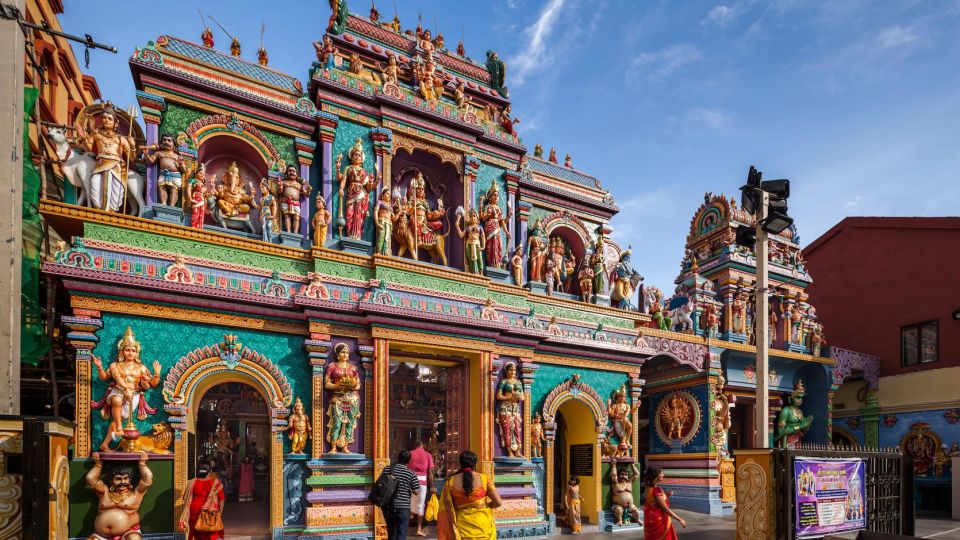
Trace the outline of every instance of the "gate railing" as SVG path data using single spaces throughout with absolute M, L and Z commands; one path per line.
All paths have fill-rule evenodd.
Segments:
M 773 450 L 773 472 L 775 484 L 775 504 L 774 513 L 779 538 L 795 538 L 796 492 L 794 465 L 796 458 L 859 458 L 865 461 L 865 487 L 868 531 L 898 534 L 912 536 L 914 532 L 913 469 L 911 456 L 902 454 L 899 448 L 840 447 L 830 445 L 802 444 L 795 448 Z

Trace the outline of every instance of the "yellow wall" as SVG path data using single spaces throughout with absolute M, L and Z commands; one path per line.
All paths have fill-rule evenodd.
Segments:
M 960 366 L 879 378 L 879 389 L 876 393 L 882 412 L 891 412 L 956 407 L 960 404 L 960 391 L 957 384 L 960 379 Z M 846 406 L 842 409 L 835 409 L 835 416 L 847 416 L 861 409 L 865 405 L 856 399 L 856 392 L 866 384 L 862 381 L 855 381 L 841 386 L 835 394 L 833 400 L 835 405 L 841 402 Z
M 559 408 L 558 412 L 563 415 L 566 425 L 567 431 L 565 435 L 566 445 L 562 450 L 568 458 L 564 460 L 568 468 L 564 473 L 563 477 L 554 480 L 565 487 L 569 478 L 569 449 L 571 445 L 586 444 L 592 444 L 594 448 L 594 467 L 592 476 L 580 476 L 580 493 L 583 498 L 582 515 L 590 523 L 595 524 L 599 521 L 601 485 L 600 470 L 600 457 L 597 448 L 597 433 L 595 427 L 595 420 L 589 408 L 585 404 L 573 399 L 562 404 Z

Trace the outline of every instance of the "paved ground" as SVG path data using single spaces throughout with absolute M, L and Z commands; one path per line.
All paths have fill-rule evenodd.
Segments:
M 732 540 L 735 536 L 735 518 L 731 516 L 719 518 L 677 509 L 677 513 L 687 521 L 688 525 L 687 529 L 678 529 L 678 534 L 681 540 Z M 916 520 L 916 537 L 940 540 L 960 540 L 960 522 L 942 518 L 923 517 Z M 577 537 L 578 540 L 642 540 L 642 533 L 628 532 L 614 534 L 598 532 L 595 526 L 585 526 L 582 534 Z M 227 534 L 226 540 L 266 540 L 270 537 L 240 533 L 240 531 L 230 531 L 238 534 Z M 435 527 L 428 527 L 426 540 L 435 539 Z M 414 528 L 411 528 L 409 540 L 420 540 L 413 535 Z M 856 533 L 849 535 L 842 535 L 837 538 L 856 538 Z M 245 512 L 244 515 L 255 515 L 259 512 Z

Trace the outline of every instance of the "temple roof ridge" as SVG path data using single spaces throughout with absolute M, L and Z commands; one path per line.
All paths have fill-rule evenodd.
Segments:
M 298 78 L 283 72 L 261 65 L 256 62 L 233 56 L 185 39 L 169 35 L 161 35 L 155 42 L 157 47 L 164 53 L 170 53 L 225 71 L 235 74 L 284 91 L 296 97 L 304 95 L 302 83 Z
M 530 168 L 537 172 L 573 182 L 583 186 L 603 191 L 602 185 L 599 180 L 594 176 L 575 168 L 555 163 L 532 154 L 527 154 L 530 166 Z

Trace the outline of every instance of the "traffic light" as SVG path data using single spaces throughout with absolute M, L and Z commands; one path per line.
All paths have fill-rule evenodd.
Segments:
M 788 211 L 787 200 L 790 194 L 790 182 L 786 179 L 779 179 L 777 180 L 763 181 L 761 184 L 762 191 L 767 192 L 769 196 L 769 200 L 767 216 L 760 224 L 763 229 L 768 232 L 774 234 L 778 234 L 793 224 L 793 219 L 788 216 Z
M 754 249 L 756 242 L 756 229 L 753 227 L 745 225 L 739 225 L 736 231 L 736 244 L 751 250 Z
M 761 186 L 762 173 L 753 166 L 751 166 L 748 172 L 747 183 L 740 188 L 742 192 L 741 197 L 741 206 L 744 211 L 751 215 L 755 214 L 760 204 L 760 195 L 759 191 Z

